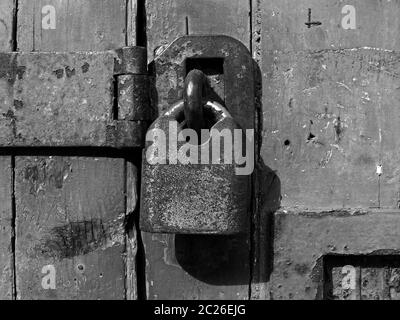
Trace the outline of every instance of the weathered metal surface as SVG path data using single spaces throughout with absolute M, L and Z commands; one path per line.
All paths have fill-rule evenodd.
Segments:
M 196 133 L 200 138 L 201 134 L 201 129 L 206 128 L 206 124 L 204 116 L 203 100 L 206 99 L 207 78 L 203 72 L 197 69 L 193 69 L 186 76 L 183 95 L 184 103 L 184 115 L 186 126 L 191 129 L 195 130 Z
M 223 71 L 222 79 L 225 91 L 223 96 L 222 101 L 239 125 L 244 129 L 253 129 L 255 116 L 254 113 L 254 79 L 252 59 L 248 50 L 244 44 L 233 38 L 227 36 L 215 35 L 213 36 L 183 36 L 177 39 L 155 58 L 154 63 L 153 73 L 156 78 L 155 83 L 157 94 L 156 100 L 153 102 L 158 109 L 160 114 L 166 111 L 174 103 L 182 98 L 185 78 L 188 72 L 186 63 L 188 59 L 196 59 L 217 58 L 221 59 Z
M 399 0 L 386 1 L 364 0 L 356 0 L 349 2 L 338 0 L 301 0 L 294 3 L 290 0 L 271 0 L 267 1 L 257 1 L 260 21 L 263 30 L 262 41 L 264 46 L 271 50 L 287 51 L 332 49 L 345 48 L 369 47 L 396 50 L 400 49 L 399 22 L 398 17 L 400 13 L 400 4 Z M 308 12 L 311 8 L 311 21 L 322 23 L 308 27 Z M 259 17 L 254 9 L 254 22 Z M 349 12 L 348 5 L 354 7 Z M 349 23 L 350 16 L 353 23 Z M 348 29 L 350 26 L 355 28 Z
M 0 22 L 1 20 L 0 29 L 0 47 L 1 51 L 8 51 L 12 50 L 13 42 L 12 33 L 12 29 L 14 10 L 14 0 L 4 0 L 0 2 Z
M 125 250 L 124 223 L 125 219 L 125 204 L 124 159 L 69 158 L 65 157 L 17 157 L 15 171 L 16 225 L 16 270 L 18 299 L 125 299 L 125 268 L 122 256 Z M 54 288 L 50 271 L 49 265 L 54 269 Z
M 122 75 L 117 77 L 118 103 L 118 119 L 121 120 L 135 121 L 146 120 L 154 120 L 154 112 L 151 110 L 149 102 L 149 83 L 147 75 L 139 75 L 129 74 L 127 75 Z
M 143 145 L 146 123 L 139 121 L 122 122 L 114 120 L 112 110 L 114 95 L 113 81 L 115 75 L 136 72 L 145 74 L 146 66 L 144 66 L 146 53 L 144 48 L 135 47 L 118 50 L 119 54 L 115 51 L 78 53 L 4 53 L 0 55 L 0 90 L 2 97 L 0 108 L 0 147 L 57 146 L 67 147 L 71 146 L 124 147 L 134 147 Z M 132 104 L 135 110 L 148 109 L 148 104 L 141 106 Z M 136 85 L 130 93 L 135 94 Z M 139 94 L 146 94 L 142 88 Z M 129 63 L 123 61 L 131 59 Z
M 215 236 L 207 235 L 203 236 L 162 234 L 156 234 L 143 232 L 142 237 L 146 252 L 147 299 L 249 299 L 250 267 L 250 233 L 239 237 Z M 161 53 L 164 46 L 169 44 L 178 37 L 187 34 L 224 34 L 234 37 L 246 45 L 250 45 L 250 9 L 248 1 L 221 0 L 217 1 L 167 0 L 150 0 L 145 2 L 146 6 L 148 50 L 150 61 L 154 58 L 154 51 Z M 207 74 L 212 86 L 219 97 L 224 97 L 223 75 L 219 70 Z M 204 66 L 210 66 L 209 62 Z
M 120 75 L 132 74 L 143 75 L 147 75 L 147 52 L 146 48 L 137 46 L 131 46 L 129 47 L 125 47 L 114 50 L 117 54 L 117 58 L 115 59 L 114 74 L 115 76 Z
M 397 255 L 400 251 L 400 225 L 399 212 L 395 212 L 379 210 L 375 212 L 342 210 L 329 212 L 288 212 L 280 211 L 275 214 L 274 241 L 274 254 L 273 271 L 268 286 L 272 299 L 322 299 L 324 290 L 323 263 L 323 257 L 327 255 L 365 255 L 367 259 L 369 255 Z M 369 285 L 364 284 L 365 291 Z M 368 295 L 366 290 L 364 295 Z
M 155 141 L 147 141 L 144 153 L 142 180 L 141 205 L 141 230 L 149 232 L 203 234 L 229 234 L 248 231 L 250 196 L 250 175 L 238 175 L 236 171 L 239 166 L 234 163 L 225 162 L 225 158 L 230 156 L 233 160 L 235 150 L 218 135 L 211 133 L 209 139 L 201 145 L 195 143 L 197 157 L 192 158 L 192 163 L 184 164 L 174 158 L 175 151 L 168 149 L 177 142 L 169 142 L 165 154 L 166 164 L 154 164 L 154 158 L 160 157 L 160 150 L 155 153 L 149 152 L 149 148 L 154 148 Z M 160 117 L 150 126 L 149 131 L 160 130 L 166 134 L 166 142 L 177 138 L 171 132 L 171 126 L 176 125 L 178 128 L 178 119 L 184 117 L 184 104 L 182 100 Z M 231 137 L 234 137 L 234 130 L 240 130 L 239 126 L 225 110 L 211 127 L 221 133 L 224 129 L 231 132 Z M 219 164 L 212 164 L 211 159 L 215 151 L 214 140 L 219 140 Z M 209 156 L 208 164 L 201 164 L 202 154 L 207 152 Z M 186 142 L 178 141 L 176 151 L 177 155 Z M 181 134 L 179 128 L 176 135 Z M 203 111 L 209 110 L 205 106 Z

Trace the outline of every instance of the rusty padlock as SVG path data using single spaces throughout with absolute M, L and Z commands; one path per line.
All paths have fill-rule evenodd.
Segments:
M 254 143 L 252 134 L 246 135 L 252 125 L 246 127 L 246 133 L 231 113 L 230 105 L 226 107 L 209 96 L 210 88 L 207 78 L 201 70 L 191 69 L 183 79 L 181 97 L 167 109 L 163 113 L 150 127 L 146 139 L 146 146 L 143 156 L 140 225 L 142 231 L 168 233 L 211 234 L 232 234 L 248 231 L 251 193 L 251 173 L 254 166 Z M 220 48 L 223 55 L 229 53 L 225 45 Z M 225 44 L 232 45 L 230 38 L 224 36 Z M 251 72 L 247 58 L 245 58 L 247 72 Z M 208 39 L 198 38 L 201 44 Z M 238 110 L 237 106 L 233 106 L 232 111 Z M 239 97 L 243 92 L 236 92 Z M 249 113 L 249 118 L 252 119 L 253 115 Z M 242 75 L 245 68 L 241 68 Z M 246 159 L 246 164 L 241 160 Z M 242 153 L 246 153 L 245 159 Z

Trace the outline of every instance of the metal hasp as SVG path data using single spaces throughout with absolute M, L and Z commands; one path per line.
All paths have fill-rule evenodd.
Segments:
M 116 50 L 101 52 L 86 52 L 64 53 L 47 52 L 27 53 L 0 53 L 0 147 L 105 147 L 120 148 L 143 147 L 146 130 L 152 115 L 149 109 L 147 65 L 146 49 L 139 47 L 127 47 Z
M 217 132 L 229 131 L 233 138 L 235 130 L 243 138 L 245 129 L 254 129 L 255 106 L 254 99 L 253 61 L 249 52 L 243 44 L 233 38 L 225 36 L 184 36 L 174 41 L 153 61 L 150 75 L 155 79 L 155 87 L 157 94 L 152 96 L 153 109 L 158 109 L 160 116 L 150 127 L 146 139 L 146 147 L 143 154 L 140 227 L 142 231 L 165 233 L 200 234 L 235 234 L 249 231 L 251 188 L 251 175 L 239 175 L 236 170 L 240 166 L 233 161 L 225 162 L 226 157 L 233 156 L 232 146 L 226 146 L 222 135 L 214 134 L 212 130 L 209 136 L 204 139 L 195 134 L 197 138 L 183 139 L 186 128 L 191 128 L 198 133 L 200 129 L 213 129 Z M 195 162 L 190 151 L 190 160 L 186 162 L 182 161 L 189 153 L 182 154 L 182 147 L 190 144 L 195 151 Z M 155 151 L 160 132 L 165 133 L 166 149 Z M 211 156 L 214 151 L 219 151 L 220 163 L 212 163 Z M 203 162 L 203 151 L 208 151 L 209 159 Z M 174 125 L 177 129 L 177 134 L 174 133 Z M 214 144 L 217 139 L 220 144 Z M 164 155 L 166 161 L 161 160 Z M 173 145 L 175 138 L 177 143 Z

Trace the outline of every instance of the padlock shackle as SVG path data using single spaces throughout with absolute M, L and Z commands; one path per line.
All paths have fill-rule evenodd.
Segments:
M 206 91 L 207 79 L 205 75 L 202 71 L 196 69 L 192 69 L 187 75 L 185 79 L 183 96 L 184 100 L 184 113 L 187 127 L 196 131 L 196 132 L 200 137 L 201 129 L 205 129 L 205 122 L 203 110 L 203 104 L 206 98 Z

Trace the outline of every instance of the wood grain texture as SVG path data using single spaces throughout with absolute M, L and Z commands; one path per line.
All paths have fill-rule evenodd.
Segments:
M 327 49 L 367 47 L 373 47 L 385 49 L 396 50 L 400 49 L 400 36 L 398 32 L 400 25 L 400 1 L 396 0 L 392 1 L 356 0 L 349 2 L 344 2 L 340 0 L 302 0 L 294 2 L 290 0 L 271 0 L 267 1 L 260 1 L 263 29 L 262 41 L 269 50 L 292 51 L 310 49 L 314 50 Z M 342 8 L 346 5 L 351 5 L 355 8 L 356 16 L 356 29 L 343 29 L 342 20 L 347 14 L 342 12 Z M 308 20 L 308 9 L 311 9 L 311 21 L 318 21 L 322 24 L 309 27 L 305 24 Z
M 54 157 L 16 157 L 15 179 L 16 205 L 16 240 L 17 291 L 19 299 L 123 299 L 125 295 L 124 285 L 125 277 L 125 268 L 122 256 L 125 249 L 124 228 L 125 206 L 124 159 L 109 159 Z M 42 267 L 53 264 L 56 272 L 56 288 L 47 290 L 42 287 L 42 279 L 47 274 L 42 274 Z
M 247 236 L 230 237 L 192 236 L 142 233 L 142 237 L 146 253 L 147 299 L 248 299 L 250 276 L 250 268 L 249 264 L 250 254 L 250 244 Z M 161 1 L 149 0 L 146 4 L 148 51 L 149 59 L 155 58 L 153 54 L 156 49 L 168 44 L 178 37 L 187 34 L 223 34 L 231 36 L 243 42 L 248 47 L 250 43 L 250 35 L 249 2 L 240 0 L 230 1 L 226 0 L 218 1 L 199 1 L 165 0 Z
M 18 298 L 85 299 L 123 299 L 127 297 L 135 298 L 135 273 L 130 270 L 127 277 L 126 265 L 131 266 L 135 253 L 130 251 L 130 261 L 126 261 L 126 242 L 124 224 L 127 202 L 127 191 L 134 192 L 133 187 L 127 188 L 125 160 L 108 158 L 58 157 L 21 157 L 16 159 L 17 225 L 17 287 Z M 63 1 L 21 0 L 19 4 L 18 25 L 18 49 L 25 51 L 78 51 L 115 49 L 127 45 L 127 2 L 123 0 Z M 55 290 L 43 290 L 41 282 L 45 274 L 41 273 L 43 265 L 54 264 L 56 271 L 57 282 Z M 56 30 L 42 30 L 42 9 L 43 5 L 53 5 L 56 10 Z M 131 177 L 128 183 L 137 183 L 136 177 Z M 130 195 L 130 208 L 136 198 Z M 136 235 L 132 235 L 129 242 L 134 243 Z M 126 288 L 128 278 L 131 285 Z
M 12 51 L 12 43 L 13 41 L 12 36 L 13 22 L 14 4 L 14 0 L 2 0 L 0 3 L 0 51 Z
M 398 116 L 398 54 L 388 50 L 398 50 L 400 46 L 399 27 L 400 1 L 357 0 L 349 2 L 325 0 L 301 0 L 295 2 L 288 0 L 271 0 L 267 1 L 252 1 L 252 33 L 253 56 L 260 65 L 260 92 L 259 103 L 262 110 L 260 122 L 262 132 L 261 163 L 267 173 L 271 169 L 277 172 L 276 180 L 281 187 L 282 207 L 302 210 L 311 216 L 315 211 L 347 208 L 356 212 L 359 207 L 399 208 L 400 196 L 397 143 L 398 129 L 397 120 Z M 270 248 L 273 237 L 268 238 L 267 223 L 263 219 L 271 211 L 270 190 L 276 190 L 267 175 L 259 177 L 258 219 L 255 244 L 258 255 L 253 280 L 268 279 L 271 270 L 267 260 L 277 252 Z M 356 30 L 345 30 L 342 26 L 342 8 L 346 5 L 353 5 L 356 11 Z M 271 286 L 254 284 L 252 288 L 253 299 L 269 298 L 274 292 Z M 307 26 L 309 9 L 311 9 L 311 21 L 320 21 L 320 25 Z M 279 226 L 271 220 L 273 234 L 279 232 Z M 391 292 L 395 297 L 398 291 L 391 287 Z M 382 167 L 382 174 L 377 174 L 378 165 Z
M 12 214 L 12 168 L 11 157 L 7 156 L 0 156 L 0 299 L 3 300 L 7 299 L 8 300 L 12 299 L 13 295 L 13 286 L 14 282 L 13 269 L 12 235 L 13 232 L 12 227 L 13 212 Z
M 241 0 L 205 0 L 201 1 L 191 0 L 150 0 L 146 2 L 147 25 L 148 55 L 150 60 L 154 58 L 153 54 L 156 49 L 168 44 L 180 36 L 187 34 L 222 34 L 231 36 L 241 41 L 247 46 L 249 45 L 250 35 L 249 2 Z
M 14 261 L 12 243 L 13 228 L 12 223 L 13 218 L 12 205 L 12 160 L 11 156 L 0 156 L 0 243 L 0 300 L 9 300 L 13 299 L 14 289 Z M 0 52 L 8 52 L 12 51 L 13 43 L 12 38 L 13 28 L 14 0 L 4 0 L 0 2 Z
M 50 0 L 19 0 L 18 23 L 18 48 L 22 51 L 69 51 L 96 50 L 98 51 L 117 48 L 125 45 L 127 34 L 127 9 L 126 0 L 94 0 L 76 1 Z M 48 14 L 42 14 L 42 8 L 46 5 L 50 5 L 54 6 L 56 15 L 56 29 L 42 29 L 42 20 Z
M 397 208 L 398 198 L 398 155 L 397 124 L 399 96 L 397 90 L 400 85 L 398 75 L 399 69 L 397 53 L 371 49 L 348 49 L 342 50 L 315 52 L 302 52 L 295 54 L 281 54 L 271 57 L 270 63 L 263 61 L 264 71 L 268 80 L 262 95 L 269 98 L 264 100 L 263 143 L 261 154 L 266 164 L 276 171 L 282 182 L 282 204 L 286 207 L 318 208 L 369 207 Z M 379 176 L 377 172 L 377 165 L 382 165 L 383 174 Z

